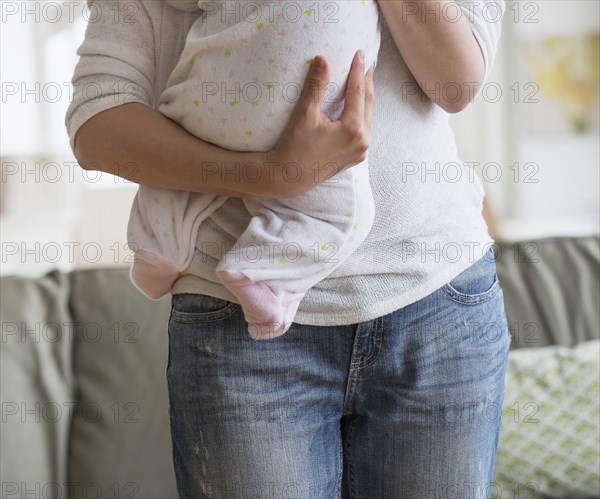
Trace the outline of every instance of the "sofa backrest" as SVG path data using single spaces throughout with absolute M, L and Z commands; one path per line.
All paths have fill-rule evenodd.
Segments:
M 159 302 L 149 300 L 131 285 L 128 270 L 114 269 L 90 270 L 71 273 L 71 291 L 70 308 L 73 320 L 77 324 L 73 356 L 73 371 L 76 382 L 78 407 L 72 422 L 69 443 L 68 474 L 70 481 L 82 484 L 70 497 L 80 498 L 99 497 L 142 497 L 152 499 L 168 499 L 177 497 L 172 463 L 166 378 L 168 354 L 168 339 L 167 328 L 171 303 L 167 296 Z
M 68 275 L 56 271 L 38 279 L 14 277 L 3 277 L 0 281 L 0 319 L 2 327 L 0 350 L 0 395 L 2 411 L 2 422 L 0 426 L 0 498 L 39 497 L 66 497 L 60 489 L 67 480 L 67 460 L 71 415 L 76 405 L 75 378 L 73 370 L 73 323 L 69 308 L 70 284 Z
M 0 463 L 1 498 L 39 497 L 73 498 L 106 497 L 138 497 L 164 499 L 177 497 L 171 455 L 167 392 L 165 374 L 168 350 L 167 328 L 170 300 L 166 298 L 158 302 L 149 301 L 132 286 L 127 269 L 112 268 L 75 271 L 69 274 L 54 272 L 40 278 L 4 277 L 1 281 L 2 348 L 1 352 L 2 436 Z
M 559 345 L 570 347 L 582 342 L 600 338 L 600 241 L 598 237 L 583 237 L 579 238 L 549 238 L 523 242 L 497 242 L 495 246 L 497 273 L 503 290 L 506 313 L 512 335 L 511 349 Z

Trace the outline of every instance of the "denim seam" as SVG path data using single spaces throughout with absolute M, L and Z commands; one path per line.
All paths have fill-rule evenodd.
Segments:
M 358 372 L 351 367 L 351 372 L 349 373 L 348 382 L 346 390 L 345 400 L 343 408 L 343 415 L 352 415 L 354 411 L 353 410 L 353 400 L 358 379 Z
M 379 355 L 381 349 L 381 345 L 383 340 L 383 326 L 382 324 L 383 320 L 380 316 L 380 318 L 375 319 L 375 333 L 373 337 L 373 348 L 368 357 L 361 360 L 358 366 L 358 370 L 364 369 L 370 366 L 375 362 Z
M 354 474 L 354 469 L 350 452 L 351 444 L 352 439 L 357 420 L 355 418 L 350 421 L 345 445 L 347 465 L 348 475 L 348 489 L 351 499 L 358 499 Z
M 353 400 L 358 379 L 358 370 L 360 367 L 360 363 L 362 359 L 362 355 L 354 353 L 357 351 L 360 341 L 360 334 L 362 323 L 357 325 L 351 355 L 351 360 L 348 374 L 348 378 L 344 400 L 343 411 L 343 415 L 353 414 L 352 413 Z
M 337 482 L 336 491 L 336 499 L 340 499 L 342 494 L 342 487 L 343 469 L 344 463 L 343 465 L 344 455 L 343 440 L 340 440 L 340 444 L 338 448 L 338 457 L 340 465 L 338 468 Z

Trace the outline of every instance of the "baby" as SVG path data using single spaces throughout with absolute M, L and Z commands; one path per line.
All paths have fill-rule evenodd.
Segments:
M 345 85 L 354 55 L 358 49 L 364 49 L 366 69 L 376 61 L 380 43 L 379 11 L 375 0 L 247 1 L 199 1 L 203 14 L 191 28 L 179 60 L 160 99 L 158 110 L 199 138 L 230 150 L 245 151 L 269 151 L 276 145 L 291 116 L 314 55 L 321 54 L 328 59 L 331 77 L 321 110 L 335 121 L 343 110 Z M 374 220 L 374 203 L 369 181 L 368 166 L 366 161 L 339 173 L 302 195 L 280 199 L 243 198 L 245 205 L 252 217 L 247 228 L 229 251 L 222 255 L 215 271 L 218 278 L 240 303 L 252 338 L 262 339 L 280 336 L 289 329 L 302 298 L 309 289 L 336 269 L 366 238 Z M 135 254 L 130 279 L 149 298 L 158 299 L 169 292 L 175 280 L 191 264 L 199 225 L 227 200 L 227 196 L 169 190 L 140 185 L 134 201 L 128 227 L 128 242 Z

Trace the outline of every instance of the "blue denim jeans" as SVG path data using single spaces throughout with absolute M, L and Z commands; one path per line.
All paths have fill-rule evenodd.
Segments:
M 417 302 L 371 321 L 341 326 L 309 326 L 294 323 L 286 334 L 273 340 L 251 340 L 239 304 L 199 294 L 174 294 L 169 325 L 170 348 L 167 371 L 174 464 L 180 499 L 217 498 L 311 498 L 326 499 L 347 498 L 454 498 L 477 499 L 499 494 L 492 480 L 501 421 L 505 371 L 511 337 L 504 310 L 503 296 L 491 251 L 443 287 Z

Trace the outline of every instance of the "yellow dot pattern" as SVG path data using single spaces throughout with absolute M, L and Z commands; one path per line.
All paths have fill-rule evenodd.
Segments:
M 224 51 L 224 57 L 232 57 L 232 51 L 230 48 Z M 264 23 L 255 23 L 256 30 L 262 30 L 264 27 Z M 307 16 L 312 16 L 314 11 L 313 9 L 308 9 L 303 12 Z M 315 58 L 309 58 L 304 60 L 307 65 L 312 65 Z M 266 89 L 271 90 L 275 87 L 273 83 L 266 83 L 265 85 Z M 341 70 L 341 74 L 344 75 L 348 74 L 350 68 L 344 67 Z M 248 137 L 253 136 L 253 130 L 247 130 L 243 133 Z M 192 102 L 196 108 L 200 108 L 200 101 L 196 99 Z M 259 237 L 255 234 L 251 234 L 250 239 L 253 241 L 257 241 Z M 281 264 L 287 264 L 285 257 L 280 257 L 278 261 Z M 328 245 L 326 244 L 321 244 L 320 249 L 326 252 Z M 353 216 L 352 212 L 348 212 L 343 215 L 347 218 L 352 218 Z M 239 104 L 235 101 L 230 101 L 229 104 L 232 108 Z M 154 240 L 158 238 L 153 230 L 150 237 Z M 171 219 L 172 223 L 176 223 L 176 217 L 172 215 Z M 361 0 L 361 6 L 366 6 L 366 0 Z M 358 224 L 354 223 L 353 228 L 354 230 L 358 230 Z M 257 216 L 261 215 L 261 211 L 257 210 L 255 214 Z M 358 184 L 359 180 L 355 178 L 353 183 Z M 210 136 L 205 139 L 211 141 Z M 366 34 L 367 38 L 369 38 L 369 33 Z

